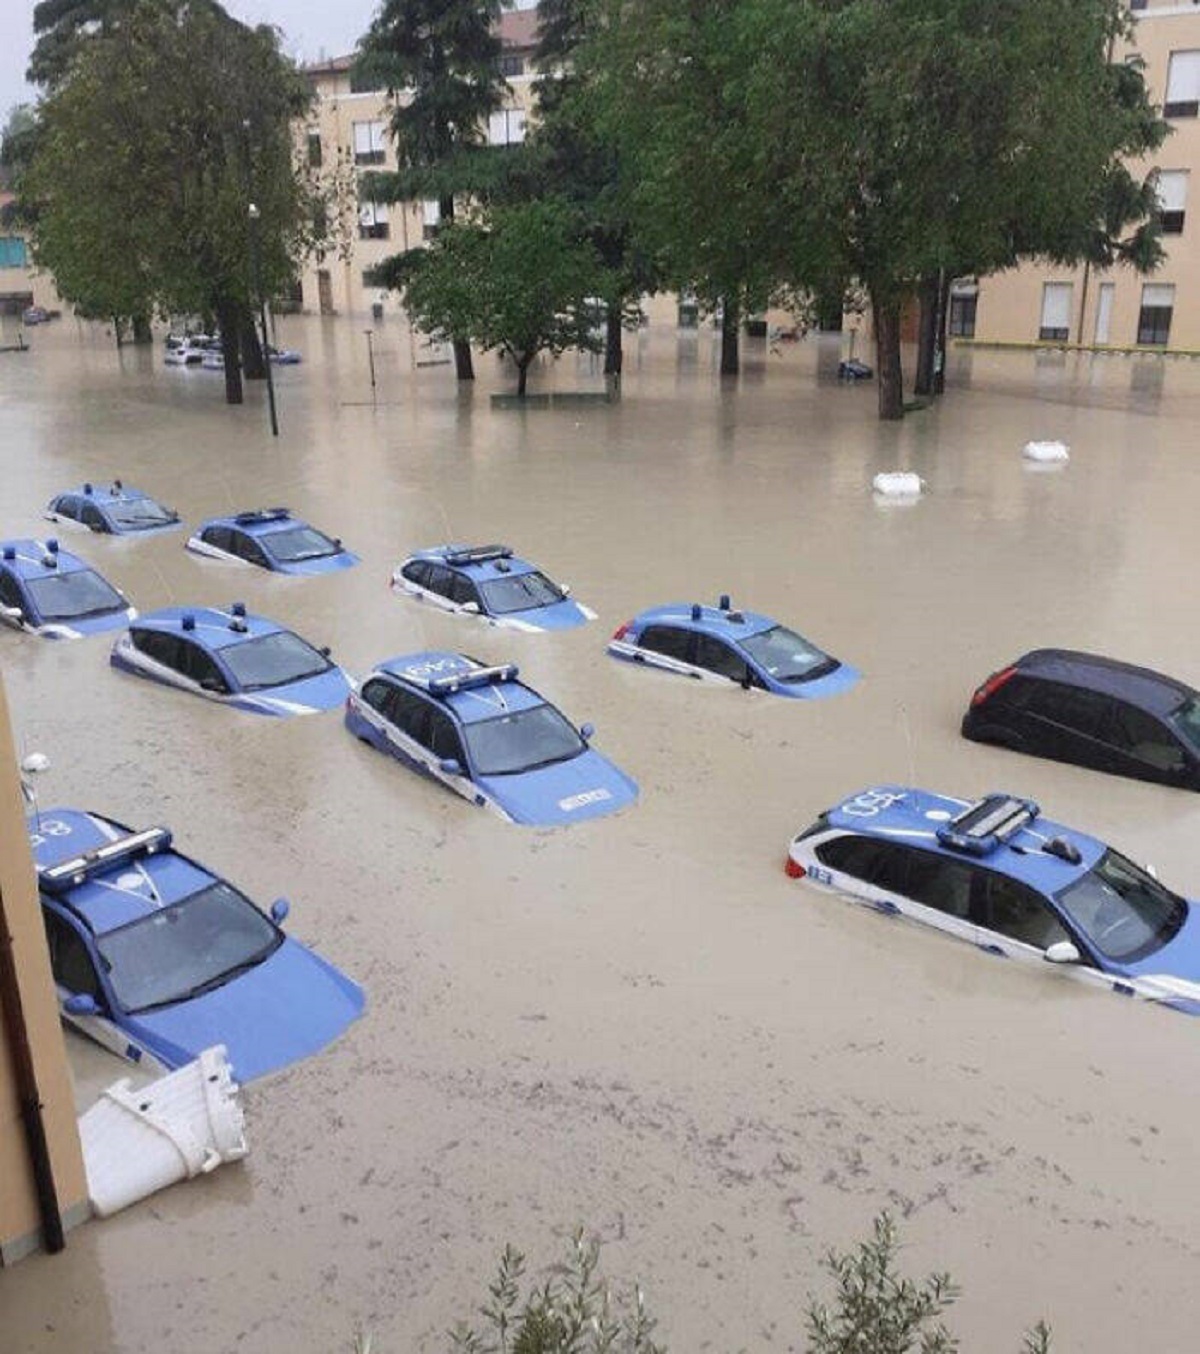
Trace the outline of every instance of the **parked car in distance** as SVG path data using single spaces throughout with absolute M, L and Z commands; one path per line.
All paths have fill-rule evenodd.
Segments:
M 168 342 L 164 355 L 164 361 L 167 365 L 178 366 L 201 366 L 209 350 L 206 343 L 199 340 L 186 338 L 176 343 Z
M 96 533 L 119 535 L 150 535 L 177 528 L 180 524 L 180 516 L 176 511 L 165 507 L 143 491 L 123 484 L 118 478 L 107 486 L 88 483 L 56 495 L 49 503 L 44 516 L 50 521 L 67 525 L 84 527 Z
M 174 849 L 171 831 L 161 826 L 135 832 L 98 814 L 60 807 L 29 815 L 28 828 L 35 861 L 52 971 L 64 1020 L 114 1053 L 143 1066 L 168 1072 L 188 1063 L 213 1044 L 224 1044 L 238 1081 L 253 1080 L 317 1052 L 338 1037 L 363 1011 L 366 999 L 356 983 L 280 929 L 290 905 L 280 897 L 266 915 L 230 882 Z
M 58 540 L 24 538 L 0 542 L 0 623 L 51 639 L 71 639 L 123 626 L 138 616 L 136 610 L 125 597 L 83 559 L 59 548 Z
M 618 628 L 606 649 L 611 656 L 691 677 L 802 699 L 824 697 L 851 688 L 861 675 L 855 669 L 830 656 L 802 636 L 765 615 L 732 609 L 728 595 L 721 597 L 716 608 L 679 603 L 648 609 Z
M 575 628 L 595 618 L 595 612 L 570 598 L 570 587 L 554 582 L 536 566 L 516 556 L 510 546 L 497 544 L 474 546 L 448 544 L 419 551 L 397 565 L 391 580 L 396 591 L 455 614 L 475 616 L 491 625 L 531 632 Z
M 273 345 L 268 344 L 265 349 L 270 361 L 277 365 L 295 365 L 302 363 L 302 356 L 298 350 L 287 348 L 280 349 Z
M 465 655 L 445 652 L 422 652 L 390 659 L 378 665 L 347 700 L 345 725 L 352 734 L 508 821 L 538 825 L 567 824 L 613 812 L 636 800 L 637 784 L 589 745 L 594 730 L 586 724 L 577 729 L 556 708 L 519 680 L 515 665 L 485 666 Z
M 360 562 L 359 557 L 347 549 L 339 538 L 330 537 L 293 514 L 285 506 L 246 511 L 203 521 L 186 544 L 186 548 L 204 557 L 229 563 L 252 565 L 274 572 L 299 575 L 325 574 L 352 567 Z
M 115 643 L 109 661 L 117 669 L 253 713 L 280 717 L 321 712 L 340 705 L 352 689 L 349 678 L 330 658 L 328 648 L 318 650 L 296 634 L 266 618 L 248 614 L 242 603 L 234 602 L 226 612 L 210 608 L 167 608 L 141 616 Z
M 961 725 L 963 737 L 1105 772 L 1200 791 L 1200 693 L 1181 682 L 1150 670 L 1108 658 L 1066 650 L 1044 649 L 1032 651 L 991 675 L 974 693 Z
M 903 916 L 973 944 L 991 955 L 1055 964 L 1062 971 L 1125 995 L 1157 1001 L 1190 1014 L 1200 1014 L 1200 905 L 1166 889 L 1153 875 L 1099 840 L 1042 818 L 1037 803 L 1017 797 L 991 794 L 975 803 L 905 786 L 888 785 L 862 790 L 823 814 L 791 842 L 785 864 L 788 875 L 849 896 L 884 913 Z

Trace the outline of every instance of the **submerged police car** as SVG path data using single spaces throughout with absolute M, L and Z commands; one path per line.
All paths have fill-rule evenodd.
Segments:
M 233 516 L 213 518 L 202 523 L 185 545 L 189 550 L 206 557 L 233 563 L 242 563 L 285 574 L 309 575 L 333 572 L 352 567 L 360 562 L 359 557 L 346 549 L 339 538 L 332 538 L 295 516 L 284 506 L 237 513 Z
M 476 616 L 493 625 L 530 632 L 575 628 L 595 618 L 595 612 L 570 598 L 570 588 L 553 582 L 536 566 L 515 556 L 510 546 L 498 545 L 477 546 L 447 545 L 419 551 L 402 562 L 393 572 L 392 583 L 397 591 L 456 614 Z
M 1100 841 L 1042 818 L 1034 801 L 996 794 L 974 803 L 904 786 L 884 786 L 864 790 L 828 811 L 791 842 L 786 863 L 787 874 L 851 896 L 885 913 L 899 914 L 934 927 L 998 956 L 1052 963 L 1073 974 L 1125 994 L 1152 1000 L 1200 1015 L 1200 916 L 1195 905 L 1165 888 L 1154 876 Z
M 617 629 L 606 650 L 614 657 L 695 678 L 734 683 L 748 690 L 757 689 L 792 698 L 810 699 L 831 695 L 851 688 L 859 679 L 858 671 L 827 654 L 803 637 L 765 615 L 732 609 L 728 595 L 722 595 L 715 609 L 697 604 L 672 604 L 646 610 Z
M 637 784 L 588 745 L 594 730 L 587 724 L 577 729 L 553 706 L 519 680 L 516 665 L 487 667 L 462 654 L 428 651 L 390 659 L 378 665 L 348 699 L 344 724 L 353 734 L 508 821 L 534 825 L 567 824 L 613 812 L 636 800 Z
M 138 615 L 127 599 L 81 558 L 60 549 L 58 541 L 24 538 L 0 542 L 0 621 L 18 629 L 52 639 L 71 639 L 123 626 Z
M 56 495 L 47 506 L 45 516 L 48 520 L 70 526 L 78 526 L 101 534 L 146 536 L 177 528 L 182 524 L 177 511 L 165 507 L 145 492 L 124 484 L 118 478 L 107 487 L 88 483 Z
M 276 716 L 315 713 L 340 705 L 352 687 L 348 676 L 330 660 L 328 649 L 317 649 L 297 635 L 267 618 L 248 614 L 243 604 L 235 601 L 226 612 L 210 608 L 167 608 L 142 616 L 115 644 L 109 660 L 115 668 L 254 713 Z
M 37 813 L 28 820 L 54 980 L 64 1020 L 118 1055 L 163 1072 L 185 1065 L 214 1044 L 225 1044 L 237 1080 L 245 1082 L 277 1070 L 326 1046 L 362 1013 L 365 1001 L 362 989 L 333 966 L 279 929 L 290 908 L 283 898 L 272 904 L 269 918 L 229 882 L 173 849 L 171 832 L 162 826 L 134 832 L 97 814 L 62 808 Z

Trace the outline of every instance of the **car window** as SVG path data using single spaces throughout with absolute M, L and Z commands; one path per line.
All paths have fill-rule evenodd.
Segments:
M 427 564 L 427 574 L 424 586 L 434 593 L 443 596 L 449 596 L 451 578 L 450 570 L 444 566 L 432 564 Z
M 429 703 L 412 692 L 393 686 L 390 690 L 385 713 L 388 719 L 403 733 L 411 737 L 423 746 L 427 746 L 428 729 L 430 710 Z
M 1004 706 L 1020 710 L 1029 707 L 1042 683 L 1018 673 L 1001 684 L 986 701 L 986 705 L 989 710 L 995 706 Z
M 235 531 L 231 533 L 233 553 L 247 562 L 262 567 L 268 567 L 268 561 L 265 552 L 255 539 L 245 532 Z
M 78 520 L 78 511 L 74 495 L 62 495 L 54 501 L 51 510 L 63 517 L 73 520 Z
M 180 645 L 179 667 L 181 672 L 195 682 L 201 684 L 208 680 L 217 684 L 214 689 L 228 693 L 228 684 L 214 658 L 195 641 L 181 640 Z
M 815 849 L 816 856 L 824 864 L 864 881 L 870 881 L 882 856 L 889 848 L 886 843 L 872 839 L 852 836 L 842 836 L 819 844 Z
M 90 995 L 99 1002 L 103 1000 L 103 992 L 90 955 L 82 938 L 71 924 L 45 907 L 43 915 L 54 980 L 70 992 Z
M 368 681 L 363 687 L 361 693 L 362 700 L 373 709 L 382 712 L 386 711 L 388 695 L 392 685 L 383 678 L 376 678 Z
M 201 540 L 223 551 L 232 551 L 232 531 L 227 526 L 209 526 L 204 528 L 201 534 Z
M 412 560 L 405 564 L 401 571 L 403 577 L 409 581 L 421 587 L 426 587 L 430 569 L 426 561 L 420 560 Z
M 18 584 L 12 574 L 4 569 L 0 569 L 0 605 L 24 608 L 24 600 Z
M 748 675 L 747 663 L 726 643 L 709 635 L 699 634 L 695 638 L 695 665 L 738 682 L 746 681 Z
M 106 527 L 105 520 L 95 504 L 85 501 L 80 514 L 80 522 L 92 529 L 103 532 Z
M 1029 711 L 1062 727 L 1090 737 L 1097 737 L 1108 713 L 1110 702 L 1109 698 L 1098 693 L 1054 682 L 1039 682 L 1027 705 Z
M 1138 761 L 1160 772 L 1182 769 L 1185 760 L 1181 746 L 1164 725 L 1147 713 L 1123 701 L 1113 701 L 1112 713 L 1109 726 L 1110 738 L 1114 745 Z
M 472 602 L 479 603 L 479 597 L 477 589 L 471 580 L 460 573 L 453 573 L 449 581 L 449 594 L 450 600 L 460 605 Z
M 677 626 L 651 625 L 644 630 L 638 642 L 640 647 L 659 653 L 682 662 L 690 662 L 693 636 L 690 631 Z
M 948 859 L 933 852 L 918 850 L 907 850 L 908 866 L 903 888 L 897 890 L 919 903 L 960 919 L 968 919 L 971 909 L 971 893 L 975 870 L 962 862 Z
M 135 627 L 131 629 L 131 639 L 134 647 L 150 659 L 179 671 L 182 660 L 181 643 L 177 636 L 166 632 L 139 629 Z
M 465 766 L 465 759 L 461 741 L 453 720 L 443 710 L 432 710 L 428 730 L 428 745 L 434 756 L 439 759 L 455 759 Z
M 1007 937 L 1044 950 L 1053 944 L 1070 939 L 1068 933 L 1045 902 L 1034 890 L 1007 876 L 987 872 L 983 908 L 984 926 Z

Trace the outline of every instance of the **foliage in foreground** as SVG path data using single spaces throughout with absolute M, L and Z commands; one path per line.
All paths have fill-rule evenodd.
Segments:
M 460 1354 L 667 1354 L 652 1338 L 657 1323 L 647 1310 L 639 1287 L 623 1301 L 616 1297 L 599 1268 L 600 1243 L 576 1232 L 566 1260 L 553 1268 L 547 1281 L 523 1295 L 524 1256 L 510 1245 L 505 1247 L 478 1324 L 461 1323 L 450 1333 L 451 1347 Z M 845 1254 L 831 1250 L 824 1263 L 835 1284 L 830 1304 L 811 1299 L 805 1314 L 808 1354 L 955 1354 L 960 1345 L 941 1320 L 960 1292 L 947 1273 L 935 1273 L 917 1283 L 897 1273 L 898 1236 L 894 1222 L 886 1212 L 874 1220 L 872 1237 Z M 1023 1337 L 1021 1354 L 1050 1354 L 1050 1329 L 1041 1321 Z M 358 1350 L 370 1349 L 370 1341 L 359 1338 Z

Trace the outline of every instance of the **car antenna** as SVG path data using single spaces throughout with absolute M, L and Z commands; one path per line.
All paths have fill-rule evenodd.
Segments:
M 45 754 L 38 752 L 26 752 L 19 764 L 22 796 L 26 804 L 33 808 L 36 828 L 41 831 L 40 808 L 37 792 L 30 777 L 41 773 L 49 769 L 50 763 Z

